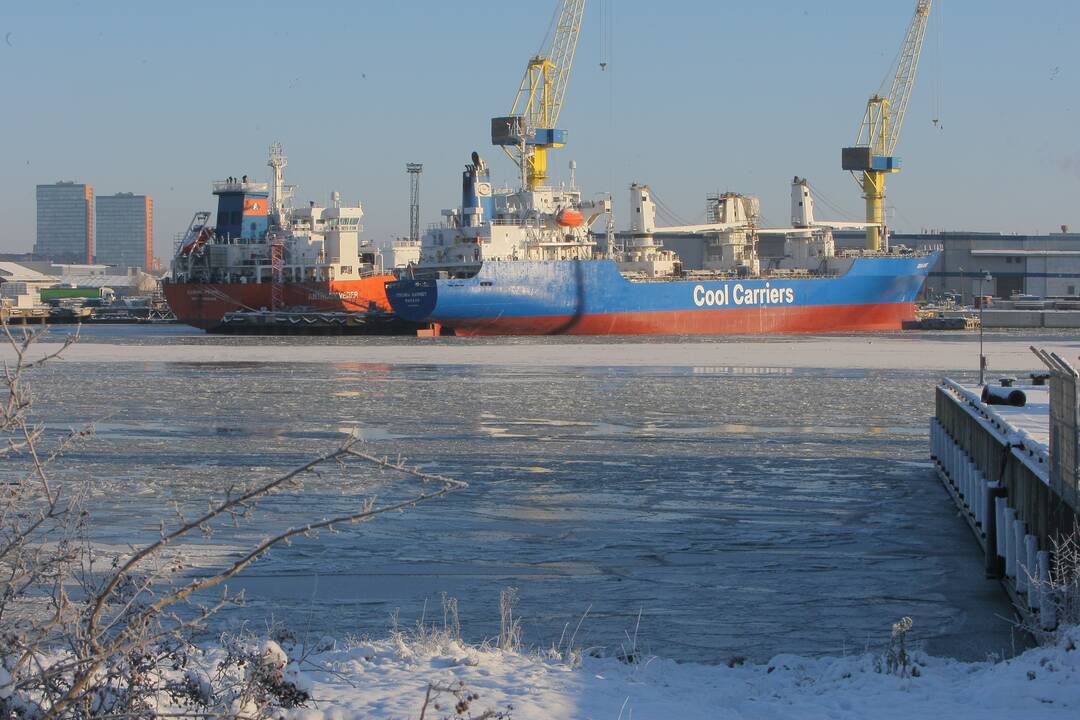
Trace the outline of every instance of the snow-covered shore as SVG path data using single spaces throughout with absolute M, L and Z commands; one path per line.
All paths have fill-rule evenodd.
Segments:
M 590 719 L 704 719 L 929 718 L 986 720 L 990 718 L 1075 718 L 1080 716 L 1080 629 L 1073 629 L 1057 647 L 1032 649 L 1009 661 L 968 663 L 916 655 L 917 677 L 902 677 L 882 671 L 880 659 L 871 654 L 811 659 L 783 654 L 762 665 L 708 666 L 653 659 L 630 665 L 613 658 L 585 658 L 579 667 L 531 655 L 465 647 L 453 642 L 410 644 L 401 640 L 364 643 L 318 655 L 312 659 L 321 668 L 304 670 L 313 697 L 307 708 L 291 710 L 289 717 L 311 720 L 346 718 L 418 718 L 429 681 L 448 684 L 460 681 L 481 697 L 471 705 L 474 713 L 511 706 L 515 720 Z M 428 717 L 442 717 L 447 713 L 428 710 Z
M 387 343 L 367 343 L 286 345 L 262 342 L 236 344 L 210 341 L 193 344 L 138 344 L 102 343 L 84 339 L 64 352 L 64 362 L 155 362 L 220 363 L 243 362 L 351 363 L 552 367 L 660 366 L 717 369 L 725 367 L 932 370 L 953 371 L 977 368 L 978 342 L 973 335 L 940 337 L 881 337 L 873 336 L 733 338 L 685 342 L 658 339 L 648 342 L 575 342 L 561 338 L 530 342 L 495 342 L 465 338 L 433 340 L 402 339 Z M 1037 366 L 1027 340 L 996 336 L 987 342 L 987 352 L 992 368 L 1015 370 Z M 1076 356 L 1080 344 L 1062 335 L 1038 344 L 1069 358 Z M 13 352 L 5 346 L 0 352 L 0 360 L 10 360 Z

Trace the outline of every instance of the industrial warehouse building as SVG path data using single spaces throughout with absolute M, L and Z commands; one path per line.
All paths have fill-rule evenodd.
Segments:
M 1004 299 L 1022 295 L 1044 298 L 1080 297 L 1080 233 L 1061 232 L 1042 235 L 1010 235 L 998 233 L 946 232 L 911 234 L 893 234 L 890 239 L 893 246 L 902 245 L 922 250 L 939 249 L 942 257 L 931 271 L 926 284 L 926 295 L 931 298 L 941 297 L 948 293 L 960 293 L 963 303 L 971 303 L 974 295 L 989 295 Z M 860 233 L 836 233 L 837 249 L 862 247 L 864 236 Z
M 145 273 L 141 268 L 83 264 L 64 264 L 41 261 L 26 261 L 22 262 L 0 261 L 0 288 L 7 284 L 21 283 L 29 290 L 45 295 L 42 291 L 77 288 L 99 291 L 106 288 L 116 297 L 142 296 L 160 293 L 160 279 L 154 275 Z

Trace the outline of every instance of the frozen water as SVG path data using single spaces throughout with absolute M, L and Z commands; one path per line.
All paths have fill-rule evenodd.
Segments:
M 396 338 L 212 338 L 173 326 L 121 329 L 93 327 L 84 332 L 84 340 L 69 351 L 68 361 L 131 363 L 161 361 L 212 363 L 228 362 L 363 363 L 536 367 L 687 367 L 710 373 L 738 369 L 846 369 L 850 368 L 967 371 L 978 366 L 978 346 L 972 333 L 922 333 L 866 334 L 819 337 L 809 336 L 657 338 L 645 343 L 636 338 L 442 338 L 438 339 Z M 1075 356 L 1080 347 L 1074 332 L 1048 331 L 1037 334 L 998 332 L 985 334 L 990 368 L 1013 370 L 1033 367 L 1029 344 L 1034 340 L 1067 358 Z M 0 357 L 10 356 L 10 350 L 0 348 Z
M 441 591 L 460 598 L 464 635 L 473 640 L 497 634 L 499 590 L 517 586 L 527 642 L 549 645 L 588 610 L 579 642 L 618 649 L 641 611 L 640 643 L 665 658 L 720 663 L 737 654 L 761 660 L 781 652 L 839 654 L 884 642 L 892 622 L 908 614 L 929 651 L 972 659 L 1012 649 L 1005 598 L 996 583 L 984 579 L 978 548 L 931 471 L 925 434 L 938 372 L 829 365 L 828 372 L 807 369 L 825 339 L 762 341 L 784 349 L 765 362 L 700 366 L 652 361 L 734 343 L 619 343 L 569 340 L 493 341 L 464 345 L 443 341 L 436 348 L 481 350 L 497 357 L 560 356 L 563 363 L 413 362 L 425 346 L 414 341 L 217 339 L 171 331 L 105 333 L 83 338 L 99 355 L 45 368 L 37 393 L 48 422 L 56 428 L 98 420 L 98 438 L 63 457 L 58 472 L 65 477 L 92 476 L 102 483 L 95 512 L 103 522 L 99 540 L 114 546 L 152 536 L 172 500 L 189 506 L 244 474 L 271 475 L 329 449 L 357 430 L 376 453 L 405 455 L 426 468 L 469 481 L 470 489 L 409 512 L 277 550 L 240 578 L 249 602 L 221 622 L 274 616 L 312 635 L 383 634 L 396 608 L 404 622 L 436 615 Z M 301 494 L 282 495 L 263 506 L 274 526 L 350 508 L 367 490 L 330 474 Z M 167 362 L 190 348 L 272 355 L 275 348 L 305 354 L 306 362 Z M 219 562 L 241 539 L 262 536 L 265 526 L 216 535 L 200 552 L 203 564 Z M 409 362 L 339 362 L 337 357 L 406 348 Z M 919 354 L 931 357 L 939 341 L 902 338 L 876 340 L 920 345 Z M 579 368 L 578 353 L 592 360 Z

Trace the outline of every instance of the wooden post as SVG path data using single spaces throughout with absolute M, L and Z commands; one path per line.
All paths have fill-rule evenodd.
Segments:
M 1004 505 L 1006 495 L 1004 487 L 997 483 L 989 483 L 985 486 L 986 522 L 984 527 L 985 539 L 984 567 L 986 578 L 1001 578 L 1004 573 L 1004 562 L 1000 552 L 998 519 L 1002 514 L 1000 508 Z M 1000 503 L 997 498 L 1001 498 Z

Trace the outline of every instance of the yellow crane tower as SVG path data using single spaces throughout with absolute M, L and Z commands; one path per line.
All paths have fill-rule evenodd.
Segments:
M 842 168 L 862 175 L 856 177 L 862 188 L 866 204 L 866 249 L 874 251 L 881 250 L 881 238 L 885 225 L 884 211 L 885 179 L 888 174 L 898 172 L 901 165 L 900 158 L 893 156 L 914 83 L 933 0 L 917 0 L 916 8 L 898 58 L 896 71 L 887 97 L 876 93 L 868 101 L 856 145 L 842 149 Z
M 529 61 L 509 115 L 491 119 L 492 143 L 502 147 L 525 173 L 527 186 L 534 190 L 543 185 L 547 178 L 547 149 L 565 146 L 567 131 L 555 128 L 563 105 L 585 8 L 585 0 L 562 0 L 557 8 L 547 49 L 532 57 Z

